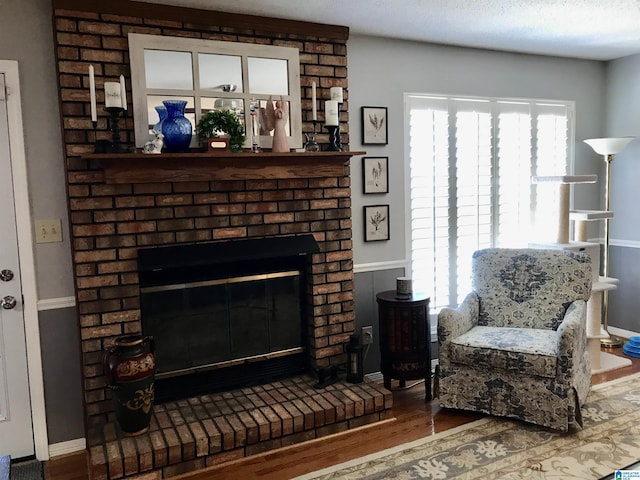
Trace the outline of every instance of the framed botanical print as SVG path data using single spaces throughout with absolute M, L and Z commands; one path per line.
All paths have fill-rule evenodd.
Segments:
M 364 212 L 364 240 L 365 242 L 389 240 L 390 236 L 389 219 L 389 204 L 385 205 L 372 205 L 363 207 Z
M 361 107 L 362 117 L 362 144 L 377 145 L 386 145 L 388 142 L 387 138 L 388 132 L 387 107 L 380 107 L 365 106 Z
M 363 194 L 388 193 L 389 189 L 388 164 L 388 157 L 363 157 L 362 162 L 363 184 Z

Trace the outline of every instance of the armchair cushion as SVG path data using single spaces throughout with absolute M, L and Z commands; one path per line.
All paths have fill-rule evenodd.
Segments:
M 555 331 L 542 329 L 512 328 L 477 326 L 452 341 L 450 349 L 451 360 L 457 363 L 476 366 L 482 368 L 500 369 L 552 378 L 556 377 L 557 359 L 557 335 Z

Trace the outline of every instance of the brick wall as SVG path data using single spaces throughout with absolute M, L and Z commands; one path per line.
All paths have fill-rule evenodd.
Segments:
M 54 28 L 68 187 L 73 262 L 80 327 L 86 413 L 89 427 L 104 422 L 111 406 L 101 366 L 102 353 L 119 335 L 141 331 L 137 261 L 137 248 L 182 243 L 225 241 L 243 238 L 313 233 L 322 250 L 311 258 L 312 279 L 307 291 L 311 305 L 309 350 L 314 367 L 344 363 L 344 347 L 354 328 L 350 180 L 347 166 L 344 175 L 333 177 L 262 180 L 121 184 L 106 184 L 98 161 L 84 158 L 85 154 L 92 153 L 95 139 L 110 139 L 104 112 L 99 112 L 98 127 L 94 133 L 90 118 L 88 64 L 94 64 L 99 106 L 102 101 L 103 81 L 115 81 L 123 73 L 131 86 L 127 36 L 129 32 L 291 46 L 300 48 L 303 121 L 303 131 L 311 132 L 311 81 L 318 84 L 318 99 L 327 99 L 330 86 L 347 87 L 346 35 L 305 35 L 298 32 L 301 28 L 291 22 L 263 19 L 264 29 L 247 28 L 253 24 L 244 16 L 214 15 L 210 13 L 122 1 L 106 2 L 54 0 Z M 121 136 L 124 143 L 133 145 L 133 118 L 124 121 Z M 348 115 L 346 105 L 341 114 L 342 143 L 348 145 Z M 296 33 L 274 29 L 274 22 L 284 28 L 290 26 Z M 310 31 L 321 32 L 321 27 L 312 23 Z M 319 143 L 327 143 L 326 135 L 319 135 Z M 215 24 L 215 18 L 223 18 L 225 25 Z

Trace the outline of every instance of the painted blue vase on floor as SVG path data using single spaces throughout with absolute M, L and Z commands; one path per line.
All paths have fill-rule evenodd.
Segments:
M 168 152 L 184 152 L 188 149 L 192 136 L 192 123 L 184 116 L 184 112 L 187 102 L 182 100 L 165 100 L 163 103 L 167 110 L 167 118 L 162 121 L 162 133 L 164 136 L 164 144 Z
M 159 121 L 154 125 L 153 129 L 161 133 L 162 133 L 162 124 L 165 119 L 166 119 L 168 114 L 167 109 L 164 105 L 160 105 L 154 107 L 157 112 L 159 116 Z

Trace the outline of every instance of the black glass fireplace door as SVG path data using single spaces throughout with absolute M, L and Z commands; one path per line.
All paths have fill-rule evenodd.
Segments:
M 302 351 L 301 275 L 298 270 L 175 285 L 165 285 L 141 289 L 141 303 L 143 330 L 146 335 L 152 335 L 155 341 L 158 378 L 187 374 L 207 369 L 216 369 L 298 353 Z
M 309 372 L 310 365 L 308 339 L 309 319 L 311 315 L 309 255 L 320 252 L 313 235 L 293 236 L 261 238 L 139 249 L 138 256 L 142 334 L 154 336 L 157 368 L 155 387 L 156 403 L 265 383 Z

